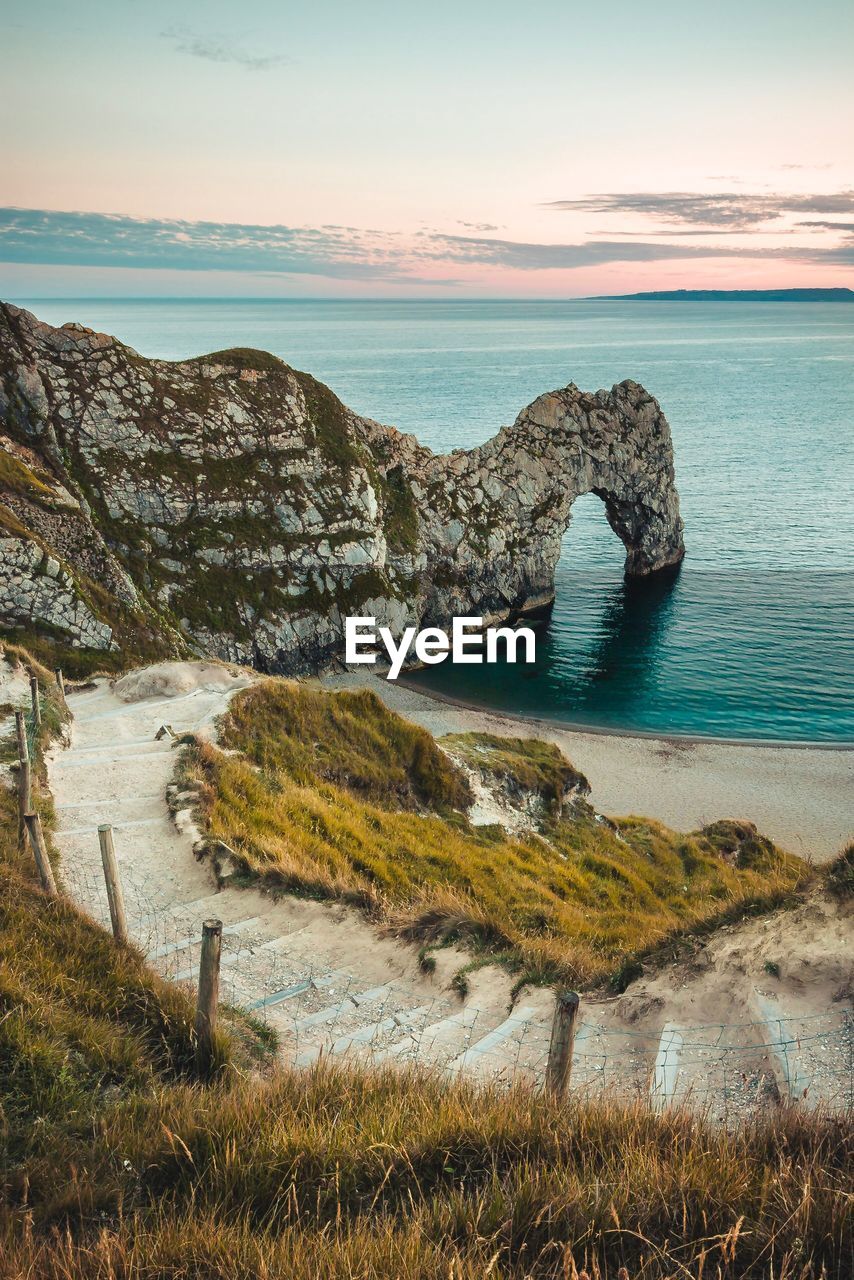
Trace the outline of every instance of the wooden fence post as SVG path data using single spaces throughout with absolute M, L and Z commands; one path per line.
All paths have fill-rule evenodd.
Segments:
M 29 759 L 24 714 L 22 710 L 16 710 L 15 715 L 16 730 L 19 759 Z
M 98 827 L 98 834 L 113 933 L 117 943 L 128 944 L 128 931 L 122 890 L 115 850 L 111 825 L 103 824 Z
M 197 1005 L 195 1024 L 196 1038 L 196 1063 L 198 1074 L 206 1079 L 212 1072 L 218 999 L 222 940 L 222 920 L 210 919 L 203 922 L 203 931 L 199 975 Z
M 34 675 L 30 677 L 30 684 L 33 720 L 34 727 L 37 729 L 41 726 L 41 713 L 40 698 L 38 678 Z
M 22 850 L 25 846 L 27 838 L 25 816 L 31 809 L 31 770 L 23 711 L 15 711 L 15 718 L 19 760 L 18 767 L 17 787 L 18 801 L 18 826 L 19 846 Z
M 43 889 L 47 895 L 54 898 L 58 897 L 58 892 L 43 833 L 40 818 L 38 814 L 30 812 L 25 815 L 26 826 Z
M 551 1095 L 558 1100 L 562 1100 L 565 1094 L 571 1071 L 575 1032 L 575 1026 L 579 1004 L 579 996 L 573 992 L 560 992 L 556 997 L 546 1076 L 546 1086 Z
M 64 702 L 66 699 L 66 695 L 63 672 L 61 668 L 56 668 L 55 673 L 56 683 L 62 698 Z

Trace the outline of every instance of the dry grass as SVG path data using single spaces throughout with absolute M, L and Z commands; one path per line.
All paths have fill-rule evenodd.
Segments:
M 244 873 L 285 889 L 357 902 L 413 940 L 440 941 L 460 938 L 504 951 L 506 960 L 544 978 L 558 977 L 582 986 L 610 978 L 630 956 L 649 952 L 673 937 L 779 904 L 808 882 L 811 872 L 801 860 L 781 852 L 746 824 L 723 823 L 684 836 L 643 817 L 621 820 L 619 830 L 599 821 L 583 801 L 547 819 L 541 832 L 510 839 L 501 828 L 473 828 L 457 807 L 465 782 L 428 734 L 394 715 L 373 693 L 320 693 L 284 680 L 270 680 L 237 695 L 222 725 L 223 751 L 202 743 L 187 762 L 188 774 L 202 789 L 202 817 L 211 835 L 234 848 Z M 579 777 L 554 749 L 540 758 L 527 743 L 489 739 L 484 749 L 523 782 L 529 774 L 540 793 L 559 795 L 563 785 Z
M 449 1088 L 427 1077 L 323 1068 L 205 1090 L 177 1084 L 127 1101 L 93 1120 L 91 1137 L 78 1143 L 75 1174 L 31 1168 L 27 1212 L 10 1204 L 6 1217 L 5 1275 L 64 1277 L 306 1277 L 535 1277 L 543 1280 L 580 1274 L 650 1280 L 676 1276 L 816 1280 L 823 1274 L 841 1277 L 851 1256 L 850 1202 L 845 1189 L 852 1152 L 851 1130 L 840 1121 L 790 1112 L 731 1134 L 677 1112 L 656 1116 L 645 1107 L 583 1104 L 559 1108 L 526 1089 L 504 1092 L 460 1084 Z

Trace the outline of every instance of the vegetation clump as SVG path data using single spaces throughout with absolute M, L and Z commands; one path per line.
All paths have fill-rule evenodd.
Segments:
M 833 896 L 841 899 L 854 896 L 854 843 L 852 843 L 836 858 L 829 864 L 826 874 L 826 885 Z
M 274 372 L 286 369 L 284 362 L 279 358 L 268 352 L 251 348 L 230 348 L 221 350 L 187 361 L 182 361 L 178 363 L 207 364 L 223 365 L 235 370 L 248 370 L 262 372 Z
M 238 749 L 267 775 L 280 774 L 305 787 L 320 780 L 337 783 L 373 802 L 391 808 L 427 808 L 438 812 L 467 807 L 473 797 L 464 777 L 427 732 L 390 711 L 372 690 L 330 693 L 279 678 L 251 686 L 232 705 L 221 727 L 222 745 Z
M 702 828 L 702 836 L 719 854 L 741 869 L 750 868 L 757 869 L 773 863 L 776 851 L 772 841 L 760 834 L 753 823 L 745 821 L 720 820 Z
M 396 551 L 414 553 L 418 546 L 419 517 L 410 485 L 402 466 L 395 466 L 383 473 L 376 473 L 376 480 L 383 497 L 386 533 L 389 545 Z
M 0 492 L 4 491 L 34 499 L 53 499 L 53 494 L 50 488 L 39 479 L 28 465 L 0 446 Z
M 316 442 L 330 462 L 346 472 L 362 461 L 359 451 L 351 439 L 344 405 L 330 389 L 309 374 L 299 371 L 292 371 L 303 393 L 308 415 L 314 428 Z

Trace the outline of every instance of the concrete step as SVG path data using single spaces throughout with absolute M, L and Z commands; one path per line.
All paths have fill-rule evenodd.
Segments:
M 113 818 L 110 823 L 115 831 L 123 831 L 155 826 L 162 826 L 165 820 L 162 816 L 131 819 L 121 819 Z M 91 835 L 97 836 L 100 823 L 90 823 L 86 825 L 65 827 L 62 823 L 58 823 L 58 830 L 61 834 L 70 836 Z
M 123 811 L 127 806 L 150 803 L 163 800 L 163 793 L 159 792 L 145 795 L 134 794 L 116 797 L 106 801 L 92 800 L 88 799 L 54 805 L 57 813 L 77 812 L 83 810 L 100 807 L 109 811 L 109 815 L 103 821 L 114 823 L 113 813 L 118 809 Z
M 437 1061 L 451 1061 L 465 1052 L 479 1027 L 485 1028 L 491 1019 L 490 1012 L 474 1006 L 468 1006 L 427 1025 L 416 1037 L 404 1038 L 388 1048 L 384 1056 L 390 1059 L 409 1057 L 415 1059 Z
M 205 697 L 207 690 L 197 689 L 186 694 L 164 699 L 149 699 L 139 702 L 125 704 L 92 714 L 75 714 L 75 722 L 80 725 L 107 720 L 124 719 L 137 723 L 155 718 L 157 712 L 164 708 L 172 708 Z M 88 712 L 89 708 L 84 706 L 81 711 Z
M 751 1005 L 762 1020 L 760 1026 L 765 1050 L 781 1096 L 809 1107 L 852 1105 L 852 1063 L 854 1059 L 854 1019 L 846 1006 L 818 1016 L 800 1009 L 794 1001 L 774 999 L 754 988 Z
M 146 959 L 154 960 L 201 944 L 203 934 L 199 933 L 163 945 L 147 953 Z M 260 917 L 254 916 L 223 927 L 223 936 L 231 936 L 245 931 L 260 923 Z
M 329 987 L 342 980 L 342 975 L 331 973 L 324 976 L 304 978 L 290 986 L 270 993 L 251 1002 L 247 1007 L 251 1011 L 269 1010 L 287 1001 L 304 995 L 312 990 L 319 991 Z
M 533 1021 L 537 1012 L 536 1006 L 523 1004 L 483 1037 L 470 1046 L 450 1063 L 449 1071 L 467 1073 L 473 1071 L 479 1074 L 497 1074 L 514 1065 L 527 1034 L 534 1025 Z
M 65 756 L 54 761 L 51 767 L 51 771 L 61 772 L 97 768 L 99 772 L 99 781 L 102 786 L 115 777 L 121 778 L 129 763 L 159 757 L 170 758 L 169 748 L 159 749 L 152 742 L 152 749 L 137 751 L 118 760 L 102 760 L 98 757 L 88 756 L 83 752 L 70 752 Z
M 354 980 L 352 994 L 348 992 L 340 1001 L 298 1019 L 294 1024 L 294 1033 L 299 1035 L 317 1026 L 335 1021 L 344 1014 L 360 1009 L 364 1006 L 388 999 L 394 990 L 390 983 L 359 992 L 358 983 Z
M 650 1087 L 650 1097 L 653 1107 L 659 1111 L 676 1101 L 680 1059 L 683 1051 L 684 1035 L 682 1028 L 672 1022 L 667 1022 L 662 1031 L 654 1062 Z
M 429 1013 L 429 1006 L 423 1006 L 401 1012 L 388 1014 L 383 1018 L 337 1037 L 325 1045 L 313 1045 L 299 1053 L 294 1062 L 294 1066 L 305 1067 L 316 1061 L 322 1055 L 341 1056 L 354 1050 L 373 1053 L 378 1044 L 386 1044 L 412 1024 Z

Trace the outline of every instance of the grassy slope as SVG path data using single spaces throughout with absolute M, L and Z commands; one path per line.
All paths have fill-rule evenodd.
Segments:
M 787 1111 L 731 1135 L 685 1116 L 605 1104 L 559 1107 L 529 1091 L 502 1093 L 427 1079 L 322 1067 L 302 1074 L 268 1069 L 264 1079 L 248 1071 L 232 1036 L 222 1042 L 224 1069 L 215 1085 L 205 1089 L 188 1078 L 191 1044 L 188 1001 L 66 903 L 49 904 L 36 886 L 30 860 L 16 850 L 13 796 L 0 787 L 0 1276 L 5 1280 L 135 1280 L 257 1277 L 465 1280 L 577 1277 L 585 1265 L 591 1275 L 650 1280 L 673 1276 L 815 1280 L 842 1274 L 853 1256 L 845 1175 L 852 1158 L 850 1130 L 840 1122 Z M 38 788 L 39 804 L 49 816 L 49 797 Z
M 631 955 L 648 951 L 679 934 L 778 903 L 809 879 L 809 869 L 742 824 L 721 824 L 684 836 L 645 818 L 621 820 L 619 832 L 599 821 L 583 802 L 547 818 L 542 834 L 509 839 L 500 828 L 472 828 L 458 809 L 467 800 L 468 784 L 427 733 L 396 716 L 371 692 L 328 694 L 283 680 L 269 680 L 237 695 L 221 727 L 221 744 L 233 755 L 209 746 L 199 746 L 189 768 L 203 785 L 202 808 L 210 833 L 235 849 L 245 871 L 276 885 L 357 902 L 390 921 L 406 936 L 432 941 L 455 934 L 505 950 L 508 960 L 532 973 L 588 985 L 613 975 Z M 577 775 L 557 751 L 539 744 L 494 739 L 482 744 L 494 767 L 553 797 Z

